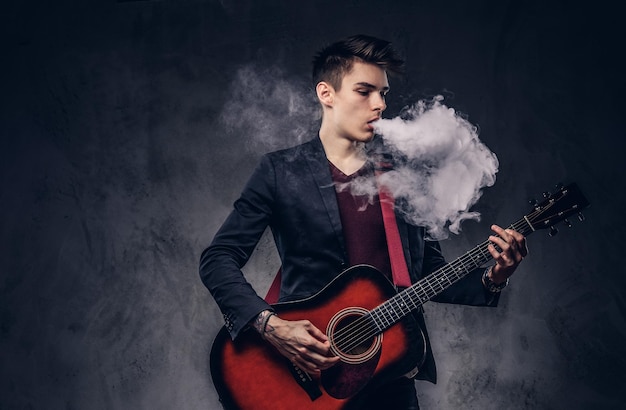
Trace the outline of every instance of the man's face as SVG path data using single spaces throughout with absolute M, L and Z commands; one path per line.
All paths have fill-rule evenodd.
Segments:
M 346 138 L 352 141 L 363 142 L 370 141 L 374 134 L 374 122 L 381 118 L 382 112 L 386 109 L 385 96 L 390 88 L 385 70 L 374 64 L 359 62 L 354 62 L 351 72 L 345 75 L 342 80 L 342 85 L 339 91 L 335 90 L 332 106 L 332 124 L 336 135 L 341 138 Z

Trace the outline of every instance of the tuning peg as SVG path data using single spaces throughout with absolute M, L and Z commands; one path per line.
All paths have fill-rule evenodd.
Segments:
M 585 218 L 582 212 L 579 212 L 577 216 L 578 216 L 579 221 L 581 221 L 581 222 L 585 220 Z
M 557 235 L 558 233 L 558 229 L 556 227 L 552 226 L 551 226 L 549 230 L 549 236 L 552 237 Z
M 539 203 L 536 199 L 532 198 L 528 201 L 531 206 L 536 209 L 539 207 Z
M 543 192 L 543 197 L 545 198 L 549 198 L 551 195 L 551 193 L 547 191 L 545 192 Z
M 565 225 L 569 228 L 573 227 L 572 226 L 572 224 L 568 219 L 564 219 L 564 221 L 563 221 Z

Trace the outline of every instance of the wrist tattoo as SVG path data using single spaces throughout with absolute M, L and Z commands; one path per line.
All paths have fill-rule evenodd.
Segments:
M 263 333 L 263 325 L 265 321 L 266 316 L 270 314 L 271 313 L 268 309 L 264 311 L 260 312 L 255 319 L 252 324 L 253 328 L 259 333 Z
M 252 325 L 258 333 L 262 336 L 268 331 L 267 325 L 270 317 L 275 315 L 275 313 L 269 310 L 265 310 L 258 314 Z

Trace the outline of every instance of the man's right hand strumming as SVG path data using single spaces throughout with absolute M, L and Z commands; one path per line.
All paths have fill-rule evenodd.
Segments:
M 273 311 L 265 310 L 257 316 L 252 325 L 264 338 L 277 348 L 280 353 L 301 369 L 314 376 L 318 376 L 322 370 L 328 369 L 339 361 L 339 357 L 330 356 L 330 343 L 327 336 L 316 327 L 309 320 L 290 321 L 281 319 Z

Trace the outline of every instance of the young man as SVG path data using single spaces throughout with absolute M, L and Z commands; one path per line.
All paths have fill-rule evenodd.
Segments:
M 387 71 L 398 71 L 402 64 L 388 42 L 359 34 L 338 42 L 322 50 L 314 59 L 313 82 L 323 113 L 319 133 L 308 142 L 299 146 L 265 155 L 234 205 L 234 209 L 201 257 L 200 275 L 224 314 L 227 328 L 234 339 L 246 327 L 254 328 L 283 355 L 303 370 L 314 376 L 336 364 L 340 358 L 331 355 L 327 336 L 307 320 L 289 321 L 281 319 L 245 280 L 240 269 L 246 263 L 266 228 L 270 226 L 282 263 L 280 301 L 303 299 L 316 293 L 349 266 L 362 263 L 372 265 L 389 276 L 391 269 L 380 204 L 335 188 L 357 177 L 374 175 L 375 160 L 364 147 L 374 136 L 374 125 L 386 107 L 385 98 L 389 88 Z M 441 302 L 496 306 L 500 290 L 527 253 L 525 239 L 520 233 L 493 225 L 489 250 L 496 263 L 491 268 L 474 270 L 434 299 Z M 424 228 L 409 224 L 398 216 L 397 221 L 403 247 L 409 250 L 406 259 L 411 281 L 415 282 L 445 264 L 438 242 L 424 240 Z M 372 393 L 368 399 L 369 408 L 418 409 L 413 379 L 402 377 Z M 426 337 L 426 358 L 416 377 L 434 382 L 436 377 L 435 363 Z M 420 311 L 414 314 L 420 326 L 425 325 Z

